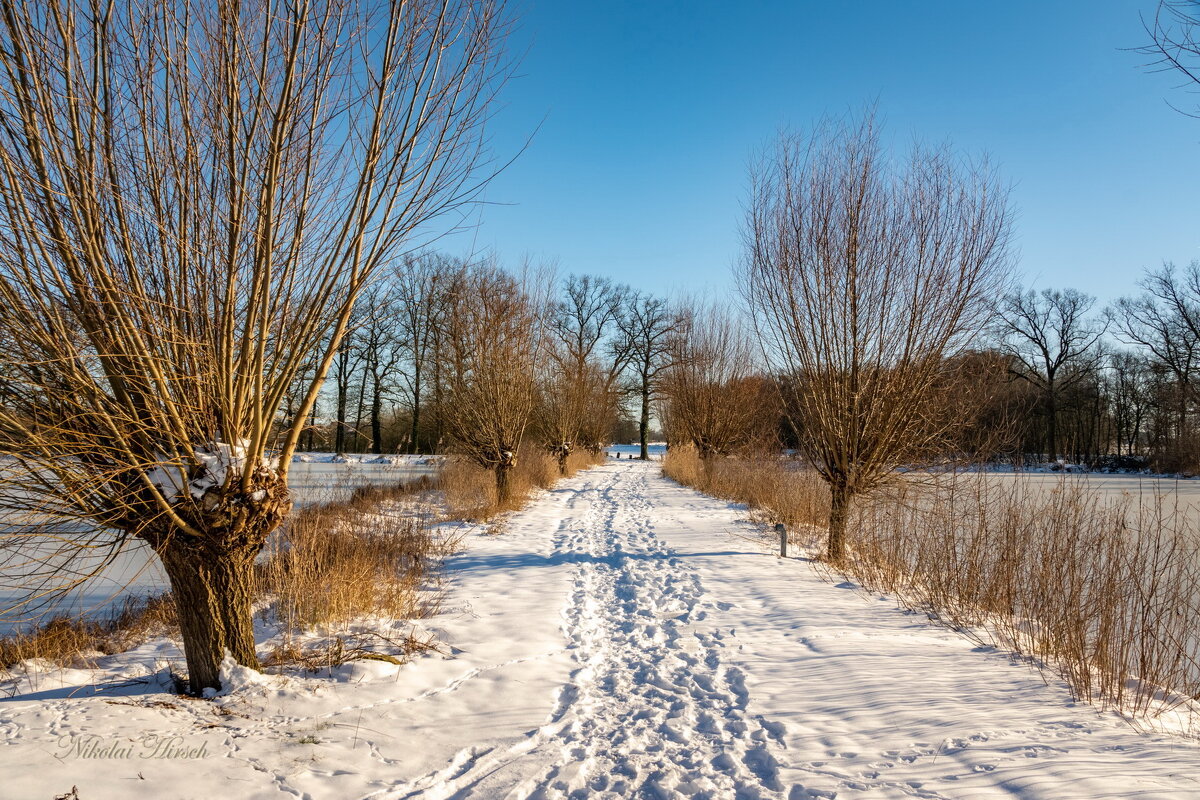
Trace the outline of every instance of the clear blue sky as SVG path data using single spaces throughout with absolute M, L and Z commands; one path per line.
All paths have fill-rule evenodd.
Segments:
M 514 48 L 525 51 L 519 75 L 508 88 L 493 133 L 497 154 L 513 153 L 537 124 L 542 125 L 525 153 L 488 187 L 480 224 L 468 237 L 477 248 L 492 248 L 510 265 L 525 255 L 558 261 L 560 271 L 604 274 L 648 291 L 728 290 L 740 246 L 738 230 L 750 156 L 782 127 L 804 128 L 825 114 L 840 114 L 877 101 L 889 135 L 904 147 L 914 138 L 949 142 L 966 154 L 988 153 L 1013 186 L 1020 271 L 1027 285 L 1077 287 L 1107 301 L 1132 290 L 1143 267 L 1200 258 L 1200 120 L 1185 117 L 1167 105 L 1195 103 L 1173 77 L 1143 69 L 1146 57 L 1127 50 L 1147 41 L 1138 13 L 1152 13 L 1153 0 L 1068 0 L 980 3 L 957 0 L 826 2 L 774 2 L 518 0 L 522 16 Z

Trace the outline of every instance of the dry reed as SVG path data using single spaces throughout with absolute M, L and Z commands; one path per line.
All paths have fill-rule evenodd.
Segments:
M 1143 717 L 1173 710 L 1187 717 L 1200 709 L 1191 699 L 1200 697 L 1200 535 L 1194 519 L 1172 494 L 1108 497 L 1076 479 L 1063 477 L 1051 491 L 1021 479 L 1003 480 L 980 473 L 947 476 L 943 481 L 898 486 L 860 505 L 853 519 L 853 551 L 845 568 L 870 590 L 891 593 L 906 607 L 922 610 L 938 621 L 1031 658 L 1062 676 L 1081 699 Z
M 431 485 L 425 481 L 393 487 L 359 487 L 346 502 L 308 507 L 294 514 L 278 534 L 271 538 L 257 566 L 258 594 L 270 599 L 275 618 L 286 630 L 296 631 L 373 615 L 406 619 L 425 617 L 431 609 L 422 591 L 436 564 L 456 547 L 457 538 L 439 535 L 430 524 L 429 514 L 416 496 Z
M 594 454 L 588 451 L 574 451 L 567 457 L 565 472 L 560 473 L 557 458 L 538 447 L 522 446 L 510 477 L 510 495 L 507 503 L 498 502 L 493 472 L 463 458 L 450 459 L 441 472 L 438 485 L 443 494 L 447 519 L 460 520 L 489 521 L 499 514 L 521 508 L 536 490 L 549 488 L 559 479 L 572 476 L 579 471 L 604 461 L 605 453 Z
M 146 598 L 128 597 L 119 609 L 100 619 L 84 619 L 64 615 L 56 616 L 31 631 L 19 632 L 0 638 L 0 669 L 6 669 L 26 659 L 42 659 L 62 666 L 87 667 L 96 657 L 124 651 L 153 636 L 169 633 L 177 629 L 174 604 L 170 594 Z
M 693 447 L 676 445 L 664 456 L 663 473 L 680 483 L 716 497 L 747 505 L 755 522 L 770 525 L 783 522 L 796 536 L 826 525 L 829 513 L 828 491 L 812 470 L 803 469 L 797 462 L 775 457 L 739 458 L 734 457 L 701 459 Z
M 1077 697 L 1145 720 L 1171 711 L 1193 730 L 1200 719 L 1200 550 L 1200 535 L 1194 510 L 1180 507 L 1177 493 L 1108 497 L 1076 478 L 1065 476 L 1050 490 L 1019 477 L 1008 479 L 979 472 L 912 476 L 860 501 L 851 517 L 849 553 L 836 570 L 859 581 L 866 590 L 890 594 L 904 607 L 925 612 L 933 620 L 1029 658 L 1033 663 L 1064 678 Z M 754 521 L 823 533 L 828 494 L 813 473 L 783 459 L 702 461 L 688 448 L 672 448 L 664 462 L 665 475 L 708 494 L 751 506 Z

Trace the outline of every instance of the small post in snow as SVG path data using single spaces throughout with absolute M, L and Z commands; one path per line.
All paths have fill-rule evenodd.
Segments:
M 787 557 L 787 531 L 786 526 L 782 523 L 777 523 L 775 526 L 775 531 L 779 536 L 780 549 L 779 552 L 780 557 L 785 558 Z

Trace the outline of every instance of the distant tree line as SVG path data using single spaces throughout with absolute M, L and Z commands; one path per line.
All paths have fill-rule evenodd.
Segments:
M 1171 264 L 1144 272 L 1139 292 L 1099 309 L 1095 298 L 1075 289 L 1014 290 L 1003 294 L 992 304 L 990 324 L 982 325 L 967 347 L 942 359 L 937 369 L 942 401 L 965 410 L 939 440 L 935 457 L 998 461 L 1020 465 L 1075 463 L 1093 468 L 1148 469 L 1160 472 L 1200 473 L 1200 261 L 1181 269 Z M 798 375 L 773 373 L 758 357 L 757 334 L 714 309 L 686 311 L 666 377 L 663 414 L 670 441 L 693 444 L 701 456 L 767 447 L 797 448 L 817 412 L 803 403 Z M 771 384 L 774 392 L 759 392 L 757 387 Z
M 694 304 L 683 312 L 662 382 L 662 417 L 669 445 L 693 447 L 710 475 L 715 459 L 736 455 L 779 456 L 781 448 L 793 453 L 822 478 L 830 492 L 828 558 L 841 560 L 848 516 L 855 499 L 895 480 L 906 469 L 953 463 L 996 461 L 1147 468 L 1188 472 L 1200 469 L 1196 355 L 1200 346 L 1200 262 L 1181 270 L 1169 265 L 1145 273 L 1139 293 L 1097 311 L 1094 298 L 1074 289 L 1011 290 L 1011 217 L 1005 188 L 986 164 L 964 162 L 945 148 L 915 147 L 906 159 L 893 158 L 884 150 L 873 114 L 858 119 L 827 120 L 806 137 L 784 134 L 752 169 L 739 288 L 749 314 L 739 318 L 725 309 Z
M 462 449 L 476 454 L 480 463 L 490 467 L 526 439 L 535 440 L 563 461 L 576 448 L 597 452 L 613 440 L 648 442 L 664 371 L 674 355 L 683 317 L 664 299 L 634 291 L 607 278 L 573 275 L 559 279 L 548 271 L 526 268 L 518 275 L 503 270 L 490 259 L 468 260 L 435 251 L 406 256 L 362 294 L 315 405 L 310 408 L 301 439 L 302 449 L 354 453 L 438 453 Z M 493 418 L 492 444 L 477 443 L 485 405 Z M 308 374 L 301 374 L 285 407 L 289 415 L 296 408 Z

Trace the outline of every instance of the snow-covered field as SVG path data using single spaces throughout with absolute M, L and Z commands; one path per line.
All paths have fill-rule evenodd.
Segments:
M 296 457 L 290 467 L 289 484 L 297 506 L 342 499 L 356 488 L 365 485 L 390 485 L 434 475 L 439 467 L 435 457 L 403 455 L 386 456 L 354 455 L 339 458 L 327 453 L 302 453 Z M 119 606 L 127 596 L 143 596 L 161 593 L 168 586 L 165 575 L 148 547 L 138 543 L 127 549 L 101 573 L 39 612 L 44 615 L 102 613 L 107 609 Z M 0 609 L 11 607 L 21 596 L 20 590 L 0 588 Z M 21 619 L 0 618 L 0 636 L 8 634 L 24 624 Z
M 149 643 L 139 653 L 113 657 L 102 673 L 37 674 L 38 689 L 0 703 L 0 798 L 49 798 L 77 787 L 83 800 L 115 798 L 501 798 L 670 797 L 740 798 L 1192 798 L 1200 796 L 1200 745 L 1184 738 L 1138 734 L 1120 718 L 1071 701 L 1067 688 L 1006 657 L 842 584 L 825 583 L 803 559 L 778 559 L 758 542 L 740 510 L 663 480 L 656 464 L 614 459 L 555 487 L 508 521 L 501 535 L 470 534 L 466 551 L 450 560 L 445 605 L 423 627 L 439 635 L 444 650 L 403 667 L 366 661 L 327 678 L 283 678 L 231 673 L 234 690 L 210 703 L 171 696 L 153 679 L 130 683 L 137 661 L 173 656 L 168 642 Z

